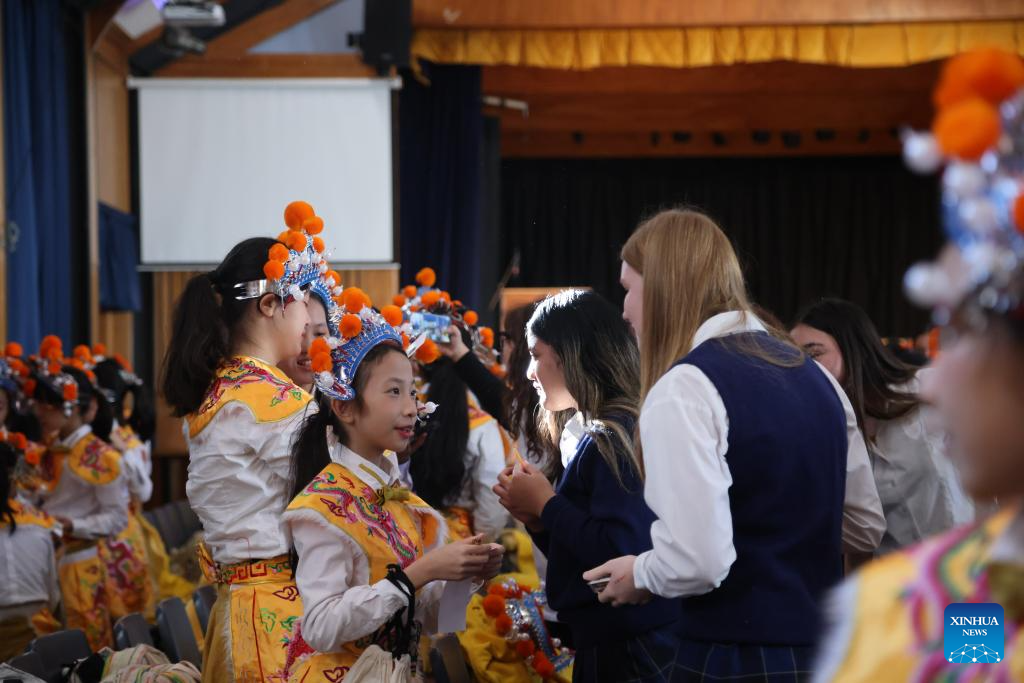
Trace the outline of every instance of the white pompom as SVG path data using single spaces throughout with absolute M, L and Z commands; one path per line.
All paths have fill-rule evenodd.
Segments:
M 341 342 L 338 338 L 331 336 L 326 337 L 326 342 L 330 349 L 337 349 Z
M 926 174 L 936 171 L 943 161 L 943 155 L 933 135 L 929 133 L 912 132 L 905 137 L 903 147 L 903 155 L 906 165 L 917 173 Z
M 332 294 L 335 296 L 339 296 L 344 292 L 343 287 L 339 286 L 335 286 L 332 290 Z
M 422 406 L 424 414 L 429 415 L 433 414 L 436 410 L 438 406 L 432 402 L 427 402 Z
M 302 265 L 309 265 L 311 261 L 308 253 L 304 251 L 301 255 L 299 260 Z
M 324 386 L 330 387 L 334 382 L 334 377 L 330 371 L 321 371 L 318 375 L 318 383 Z
M 931 307 L 943 299 L 945 278 L 936 266 L 930 263 L 918 263 L 911 267 L 904 276 L 904 289 L 909 299 L 918 306 L 925 307 Z
M 989 234 L 997 229 L 999 225 L 999 219 L 996 207 L 990 200 L 983 198 L 972 198 L 961 202 L 958 211 L 960 218 L 969 226 L 971 230 L 981 235 Z
M 943 176 L 943 182 L 945 187 L 961 199 L 971 198 L 981 193 L 986 183 L 986 177 L 984 171 L 976 164 L 960 162 L 955 162 L 948 166 Z

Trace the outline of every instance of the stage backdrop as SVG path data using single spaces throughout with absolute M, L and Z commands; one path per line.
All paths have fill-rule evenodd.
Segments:
M 789 323 L 800 306 L 820 296 L 842 296 L 865 307 L 883 334 L 910 335 L 923 329 L 929 317 L 908 303 L 902 292 L 902 274 L 915 261 L 934 255 L 942 242 L 938 220 L 938 185 L 936 179 L 912 175 L 896 157 L 714 158 L 594 160 L 507 159 L 502 166 L 502 250 L 506 261 L 518 248 L 522 266 L 515 286 L 587 284 L 619 303 L 624 292 L 618 284 L 620 248 L 641 219 L 663 208 L 686 204 L 709 211 L 737 247 L 754 299 Z

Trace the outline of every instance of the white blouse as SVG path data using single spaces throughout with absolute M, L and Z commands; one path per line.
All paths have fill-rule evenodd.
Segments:
M 704 594 L 718 587 L 727 575 L 736 557 L 728 491 L 733 481 L 725 455 L 728 449 L 728 417 L 722 398 L 706 375 L 693 365 L 676 365 L 660 378 L 646 397 L 640 416 L 640 432 L 646 472 L 645 500 L 658 518 L 651 526 L 653 549 L 638 556 L 634 568 L 635 585 L 663 597 L 680 597 Z M 817 367 L 828 378 L 845 409 L 848 444 L 846 485 L 842 529 L 844 551 L 871 552 L 877 547 L 886 526 L 863 438 L 846 393 L 822 366 Z M 765 331 L 763 324 L 752 314 L 733 311 L 714 316 L 699 327 L 694 340 L 694 348 L 707 340 L 746 331 Z
M 295 578 L 303 603 L 302 636 L 310 646 L 320 652 L 338 651 L 345 644 L 374 633 L 408 603 L 404 594 L 386 578 L 369 585 L 369 560 L 362 548 L 346 533 L 327 522 L 314 510 L 301 509 L 284 512 L 284 522 L 289 530 L 299 557 Z M 386 470 L 382 470 L 341 444 L 335 443 L 331 447 L 331 459 L 370 487 L 376 489 L 384 482 L 393 485 L 399 482 L 400 473 L 394 454 L 385 454 Z M 417 593 L 415 618 L 427 633 L 436 632 L 440 600 L 446 581 L 432 581 Z M 444 544 L 446 533 L 439 533 L 435 545 L 423 548 L 424 554 Z
M 875 480 L 888 526 L 878 549 L 879 554 L 891 552 L 974 519 L 974 506 L 963 490 L 955 464 L 945 456 L 946 438 L 933 408 L 923 405 L 899 419 L 879 422 L 874 442 L 868 445 Z M 920 382 L 932 371 L 925 367 L 910 384 L 899 388 L 903 392 L 918 393 Z
M 111 435 L 112 443 L 122 454 L 122 465 L 131 497 L 142 503 L 148 502 L 151 498 L 153 489 L 152 474 L 152 464 L 148 445 L 142 444 L 133 448 L 126 447 L 116 435 L 116 430 L 119 426 L 116 420 Z
M 470 430 L 465 456 L 465 472 L 462 491 L 453 505 L 471 511 L 474 533 L 485 535 L 487 542 L 491 542 L 498 537 L 509 521 L 508 511 L 503 507 L 493 489 L 499 475 L 506 466 L 505 447 L 498 422 L 492 419 Z
M 289 480 L 291 442 L 306 416 L 317 407 L 312 402 L 288 417 L 275 422 L 258 422 L 249 407 L 240 401 L 231 401 L 223 406 L 199 434 L 190 438 L 187 422 L 183 422 L 183 431 L 190 450 L 186 491 L 189 502 L 203 524 L 205 542 L 215 562 L 228 564 L 258 559 L 266 559 L 288 554 L 291 544 L 280 517 L 291 498 Z
M 22 605 L 37 605 L 41 603 L 52 609 L 56 606 L 60 599 L 54 547 L 54 530 L 33 524 L 19 523 L 12 534 L 5 520 L 0 525 L 0 585 L 4 586 L 0 593 L 0 618 L 9 611 L 6 609 Z
M 109 483 L 100 485 L 81 478 L 65 463 L 58 483 L 54 490 L 46 494 L 42 508 L 53 517 L 65 517 L 73 522 L 72 536 L 79 539 L 94 540 L 116 535 L 127 526 L 129 497 L 123 462 L 117 477 Z M 90 425 L 84 425 L 64 439 L 59 442 L 59 446 L 70 449 L 92 432 Z

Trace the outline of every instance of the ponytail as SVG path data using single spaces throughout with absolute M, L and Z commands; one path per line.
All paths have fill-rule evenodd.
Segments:
M 269 248 L 278 242 L 269 238 L 250 238 L 236 245 L 213 272 L 195 276 L 189 280 L 175 307 L 170 341 L 163 361 L 160 386 L 174 417 L 183 417 L 197 410 L 214 379 L 218 368 L 231 354 L 231 334 L 245 312 L 257 304 L 255 299 L 237 300 L 234 285 L 243 282 L 266 279 L 263 270 Z

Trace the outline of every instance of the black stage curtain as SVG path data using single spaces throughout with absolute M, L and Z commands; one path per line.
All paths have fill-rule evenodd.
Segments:
M 502 166 L 502 251 L 505 262 L 518 250 L 521 255 L 520 275 L 511 286 L 589 285 L 618 303 L 624 293 L 619 285 L 619 249 L 641 219 L 662 209 L 685 204 L 708 212 L 732 239 L 742 262 L 753 299 L 788 323 L 802 305 L 822 296 L 841 296 L 863 305 L 883 334 L 910 335 L 924 330 L 929 316 L 911 305 L 902 293 L 902 275 L 913 262 L 934 256 L 942 242 L 938 217 L 939 193 L 936 177 L 919 177 L 906 170 L 898 157 L 806 157 L 802 158 L 699 158 L 599 160 L 509 159 Z

